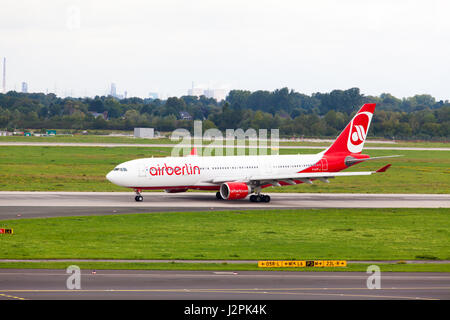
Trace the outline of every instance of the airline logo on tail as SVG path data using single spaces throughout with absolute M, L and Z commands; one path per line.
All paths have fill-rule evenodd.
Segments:
M 359 112 L 354 118 L 351 123 L 350 128 L 350 133 L 348 136 L 347 147 L 350 152 L 354 153 L 358 153 L 362 151 L 364 143 L 367 133 L 373 114 L 369 112 Z
M 361 153 L 369 128 L 376 105 L 368 103 L 362 106 L 354 117 L 337 138 L 333 144 L 325 151 L 325 154 L 344 153 Z

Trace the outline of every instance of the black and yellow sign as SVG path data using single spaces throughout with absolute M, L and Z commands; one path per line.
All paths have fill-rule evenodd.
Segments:
M 13 234 L 13 229 L 10 229 L 0 228 L 0 234 Z
M 258 261 L 258 267 L 265 268 L 275 268 L 304 267 L 347 267 L 347 261 L 343 260 L 297 260 L 299 261 L 293 260 L 295 261 Z

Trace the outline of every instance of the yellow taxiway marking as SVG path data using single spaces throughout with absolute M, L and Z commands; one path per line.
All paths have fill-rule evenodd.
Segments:
M 15 296 L 4 294 L 0 294 L 0 297 L 3 297 L 13 299 L 21 300 L 25 300 L 25 298 L 23 298 Z
M 450 287 L 432 287 L 410 288 L 404 288 L 396 287 L 394 288 L 384 288 L 377 290 L 370 290 L 373 294 L 363 293 L 359 294 L 335 293 L 327 293 L 326 291 L 331 291 L 340 290 L 344 291 L 353 290 L 364 290 L 369 291 L 370 289 L 364 288 L 269 288 L 224 289 L 166 289 L 77 289 L 73 290 L 61 289 L 51 289 L 45 290 L 33 289 L 1 290 L 2 292 L 13 293 L 119 293 L 124 292 L 145 293 L 156 292 L 191 293 L 218 293 L 241 294 L 265 294 L 288 295 L 303 295 L 326 296 L 354 297 L 373 298 L 405 299 L 416 300 L 437 300 L 439 299 L 413 296 L 377 295 L 376 292 L 382 293 L 383 291 L 408 290 L 449 290 Z M 1 294 L 1 296 L 9 297 L 19 299 L 24 299 L 22 298 Z M 316 292 L 312 293 L 307 291 L 325 291 L 323 292 Z

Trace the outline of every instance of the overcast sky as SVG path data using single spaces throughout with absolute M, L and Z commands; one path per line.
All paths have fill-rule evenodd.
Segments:
M 370 1 L 358 0 L 271 1 L 259 0 L 157 0 L 93 0 L 45 0 L 2 0 L 0 4 L 0 57 L 7 57 L 7 89 L 20 90 L 22 81 L 28 82 L 30 92 L 57 90 L 58 95 L 90 96 L 106 94 L 112 82 L 116 83 L 118 92 L 128 91 L 128 96 L 148 97 L 148 93 L 155 91 L 177 96 L 185 94 L 193 81 L 203 87 L 256 90 L 273 90 L 284 86 L 306 94 L 359 87 L 364 95 L 378 95 L 386 91 L 398 97 L 427 93 L 439 99 L 450 99 L 450 1 L 444 0 L 413 1 L 409 0 Z

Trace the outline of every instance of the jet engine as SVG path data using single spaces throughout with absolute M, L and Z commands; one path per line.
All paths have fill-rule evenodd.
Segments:
M 228 200 L 232 200 L 245 198 L 250 192 L 251 194 L 251 187 L 246 184 L 247 183 L 237 182 L 226 182 L 228 183 L 223 183 L 220 188 L 220 194 L 223 199 Z

